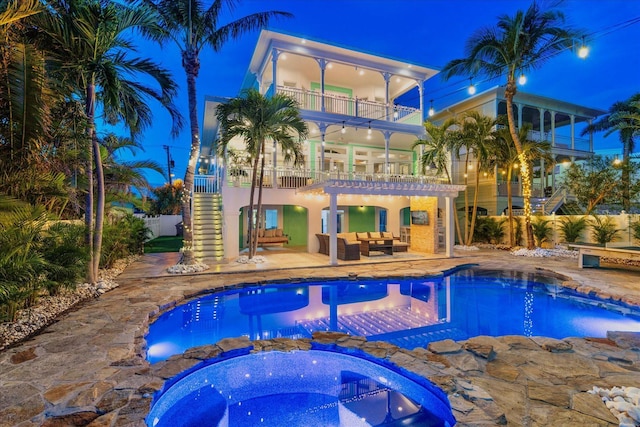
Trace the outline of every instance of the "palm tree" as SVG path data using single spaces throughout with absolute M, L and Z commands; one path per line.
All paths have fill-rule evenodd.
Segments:
M 563 13 L 555 9 L 543 10 L 535 0 L 526 11 L 517 11 L 514 16 L 501 15 L 498 19 L 497 26 L 481 28 L 468 39 L 466 49 L 466 58 L 453 60 L 446 64 L 440 73 L 446 80 L 456 75 L 474 76 L 485 73 L 488 78 L 501 78 L 506 74 L 505 96 L 509 129 L 522 166 L 523 190 L 527 243 L 530 250 L 535 246 L 531 224 L 531 191 L 529 162 L 519 139 L 513 112 L 513 99 L 517 92 L 516 73 L 525 73 L 532 69 L 541 67 L 546 60 L 572 47 L 575 39 L 581 37 L 582 33 L 566 26 Z
M 161 31 L 147 33 L 154 39 L 161 42 L 169 40 L 175 43 L 181 51 L 182 65 L 186 73 L 187 81 L 191 144 L 190 157 L 185 174 L 184 187 L 186 194 L 183 198 L 183 221 L 185 225 L 183 239 L 183 264 L 191 264 L 195 262 L 192 251 L 193 237 L 191 226 L 192 211 L 190 194 L 193 187 L 195 168 L 200 151 L 199 128 L 197 108 L 196 82 L 200 69 L 200 54 L 203 48 L 209 47 L 218 53 L 226 42 L 239 38 L 244 33 L 265 27 L 274 17 L 292 17 L 288 13 L 276 11 L 256 13 L 241 18 L 220 26 L 221 17 L 226 8 L 232 12 L 238 0 L 214 0 L 208 8 L 202 0 L 140 0 L 144 4 L 155 11 Z
M 465 245 L 470 246 L 472 242 L 475 224 L 477 216 L 477 209 L 479 192 L 480 176 L 481 172 L 490 170 L 495 157 L 492 151 L 493 142 L 496 138 L 496 119 L 483 115 L 477 111 L 470 111 L 465 114 L 461 121 L 462 127 L 461 137 L 466 150 L 466 158 L 465 165 L 468 165 L 469 155 L 472 151 L 475 162 L 475 185 L 473 205 L 470 224 L 466 230 L 467 234 L 465 242 Z M 465 215 L 468 216 L 468 209 L 465 205 Z M 465 183 L 466 185 L 467 169 L 465 168 Z
M 504 167 L 506 172 L 507 190 L 507 206 L 508 214 L 509 242 L 511 247 L 515 246 L 513 225 L 512 198 L 512 188 L 511 184 L 514 171 L 519 160 L 519 156 L 515 148 L 509 129 L 504 127 L 497 130 L 497 137 L 495 141 L 496 146 L 493 151 L 497 157 L 496 162 L 498 166 Z M 532 128 L 531 124 L 526 123 L 518 129 L 518 135 L 522 144 L 523 150 L 526 154 L 529 161 L 544 160 L 545 164 L 552 164 L 554 160 L 551 154 L 551 144 L 547 141 L 540 142 L 529 139 L 529 132 Z M 529 168 L 531 171 L 531 163 Z
M 265 147 L 267 141 L 272 140 L 281 147 L 285 162 L 293 162 L 294 166 L 302 164 L 304 160 L 301 142 L 307 137 L 307 127 L 299 113 L 297 101 L 286 95 L 277 93 L 268 99 L 253 88 L 244 92 L 241 97 L 235 98 L 224 104 L 220 104 L 217 109 L 217 118 L 220 124 L 221 135 L 218 144 L 218 150 L 220 154 L 225 152 L 230 141 L 235 137 L 239 137 L 243 139 L 246 145 L 246 150 L 250 156 L 253 163 L 252 183 L 251 187 L 248 216 L 249 220 L 248 232 L 249 236 L 249 258 L 254 257 L 257 250 L 257 229 L 254 233 L 254 200 L 256 186 L 258 191 L 255 220 L 258 227 L 261 222 L 262 210 L 262 194 L 265 160 Z
M 132 203 L 138 207 L 143 207 L 139 204 L 140 199 L 136 194 L 142 195 L 143 199 L 152 189 L 143 172 L 145 170 L 151 170 L 163 175 L 164 171 L 160 164 L 152 160 L 123 160 L 121 156 L 123 151 L 127 151 L 133 155 L 143 148 L 141 144 L 134 139 L 123 137 L 119 137 L 111 133 L 100 139 L 105 176 L 105 189 L 109 199 L 115 201 Z
M 581 134 L 584 135 L 593 132 L 604 132 L 605 138 L 615 132 L 619 132 L 619 137 L 623 147 L 623 155 L 621 167 L 622 172 L 621 179 L 623 184 L 622 195 L 623 208 L 628 212 L 631 206 L 630 185 L 631 187 L 630 158 L 635 148 L 635 137 L 638 136 L 640 129 L 640 92 L 623 101 L 615 102 L 609 109 L 607 114 L 585 128 Z
M 456 120 L 452 118 L 446 120 L 441 126 L 428 121 L 424 123 L 426 138 L 415 141 L 412 147 L 413 150 L 418 147 L 423 147 L 423 153 L 420 158 L 420 165 L 423 175 L 427 169 L 435 166 L 437 175 L 445 174 L 448 184 L 452 184 L 452 180 L 448 166 L 451 159 L 450 155 L 453 137 L 458 131 L 458 125 Z M 464 243 L 458 216 L 454 214 L 455 227 L 460 244 Z
M 44 8 L 40 0 L 14 0 L 5 2 L 6 8 L 0 12 L 0 27 L 7 25 L 36 14 L 42 12 Z
M 91 257 L 87 279 L 92 283 L 97 280 L 101 251 L 105 204 L 104 172 L 99 144 L 95 129 L 96 104 L 100 105 L 105 120 L 111 124 L 122 122 L 134 134 L 138 133 L 151 123 L 152 115 L 148 100 L 154 99 L 167 109 L 173 119 L 173 133 L 177 134 L 182 123 L 180 114 L 171 102 L 176 93 L 176 86 L 169 73 L 148 59 L 132 57 L 128 54 L 135 48 L 127 37 L 135 30 L 156 28 L 157 22 L 147 9 L 139 7 L 133 8 L 105 0 L 58 0 L 50 2 L 51 14 L 42 14 L 43 18 L 38 23 L 55 58 L 60 77 L 74 92 L 72 96 L 83 99 L 88 125 L 86 131 L 91 143 L 89 162 L 93 159 L 93 165 L 87 164 L 87 190 L 85 220 Z M 152 80 L 160 89 L 142 83 L 143 79 Z M 94 215 L 94 168 L 97 195 Z

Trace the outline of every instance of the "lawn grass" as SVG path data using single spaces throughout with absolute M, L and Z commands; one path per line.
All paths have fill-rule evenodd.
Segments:
M 174 252 L 178 252 L 182 246 L 182 236 L 162 236 L 155 239 L 149 241 L 145 243 L 144 248 L 144 253 L 155 253 Z

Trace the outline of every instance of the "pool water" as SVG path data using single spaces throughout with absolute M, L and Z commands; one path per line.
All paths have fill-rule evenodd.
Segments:
M 446 395 L 427 380 L 410 373 L 376 363 L 362 353 L 345 354 L 314 349 L 307 351 L 254 353 L 219 361 L 203 366 L 171 384 L 156 397 L 147 419 L 147 425 L 151 427 L 209 426 L 278 427 L 306 427 L 310 426 L 339 427 L 399 426 L 403 425 L 445 427 L 456 424 Z
M 153 363 L 196 346 L 214 343 L 225 337 L 247 336 L 251 339 L 292 338 L 310 337 L 314 331 L 340 331 L 365 337 L 369 340 L 384 340 L 408 349 L 426 346 L 429 342 L 447 339 L 461 340 L 480 335 L 500 336 L 505 335 L 543 336 L 561 339 L 567 337 L 605 337 L 608 331 L 640 331 L 640 309 L 585 296 L 559 286 L 557 279 L 546 275 L 508 271 L 492 271 L 472 268 L 458 271 L 445 276 L 401 279 L 332 281 L 273 284 L 212 294 L 174 308 L 163 314 L 150 325 L 147 341 L 147 359 Z

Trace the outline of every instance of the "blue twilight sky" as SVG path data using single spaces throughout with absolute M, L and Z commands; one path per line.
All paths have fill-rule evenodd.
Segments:
M 495 25 L 499 15 L 526 9 L 531 1 L 511 0 L 241 0 L 241 4 L 232 15 L 236 18 L 259 11 L 278 10 L 294 13 L 294 18 L 274 21 L 269 29 L 340 45 L 345 47 L 432 67 L 439 69 L 450 60 L 464 57 L 465 42 L 477 28 Z M 623 100 L 640 91 L 640 10 L 640 0 L 565 0 L 562 7 L 569 24 L 585 30 L 589 35 L 590 55 L 584 61 L 569 51 L 551 59 L 540 69 L 533 71 L 522 90 L 606 111 L 614 102 Z M 197 87 L 199 120 L 202 120 L 205 95 L 237 97 L 258 37 L 256 32 L 229 43 L 217 54 L 208 49 L 201 56 L 201 68 Z M 154 117 L 154 123 L 140 139 L 146 150 L 136 158 L 155 160 L 166 167 L 167 159 L 163 145 L 169 145 L 175 164 L 175 178 L 183 178 L 187 162 L 190 142 L 188 124 L 178 138 L 172 140 L 168 115 L 157 108 Z M 161 48 L 139 40 L 140 55 L 147 55 L 171 70 L 180 86 L 180 97 L 175 101 L 187 119 L 188 108 L 185 77 L 178 50 L 170 45 Z M 432 99 L 437 110 L 465 97 L 468 78 L 456 77 L 446 82 L 437 75 L 425 83 L 425 106 Z M 620 148 L 616 134 L 606 138 L 596 137 L 596 149 Z M 168 179 L 152 171 L 147 178 L 153 186 L 161 186 Z M 479 92 L 504 82 L 477 81 Z M 212 0 L 203 0 L 206 5 Z

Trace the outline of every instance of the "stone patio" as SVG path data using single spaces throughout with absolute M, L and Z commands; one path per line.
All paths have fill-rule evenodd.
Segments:
M 358 348 L 425 376 L 443 388 L 448 395 L 460 425 L 516 425 L 529 426 L 556 425 L 597 426 L 618 425 L 618 421 L 596 395 L 585 393 L 593 387 L 634 386 L 640 384 L 640 338 L 635 334 L 610 334 L 609 339 L 576 339 L 555 340 L 539 337 L 510 336 L 497 338 L 477 337 L 463 342 L 443 341 L 430 344 L 428 349 L 403 350 L 386 343 L 370 343 L 363 338 L 332 334 L 318 334 L 311 340 L 234 341 L 192 350 L 152 366 L 144 360 L 144 337 L 150 319 L 172 306 L 201 293 L 245 283 L 262 283 L 274 280 L 349 277 L 403 277 L 436 274 L 459 265 L 476 264 L 489 268 L 531 271 L 541 268 L 567 276 L 565 285 L 587 294 L 594 294 L 640 305 L 640 269 L 609 265 L 601 269 L 579 270 L 575 259 L 515 257 L 504 251 L 481 250 L 470 253 L 457 253 L 455 258 L 408 259 L 404 261 L 342 264 L 332 267 L 315 264 L 327 261 L 313 254 L 269 254 L 267 264 L 253 266 L 217 265 L 210 272 L 178 277 L 165 275 L 164 268 L 176 261 L 170 256 L 148 255 L 128 268 L 118 279 L 120 286 L 97 299 L 86 302 L 34 337 L 0 353 L 0 426 L 143 426 L 153 392 L 161 388 L 164 380 L 210 357 L 240 346 L 254 346 L 254 351 L 285 350 L 310 346 L 311 342 Z

